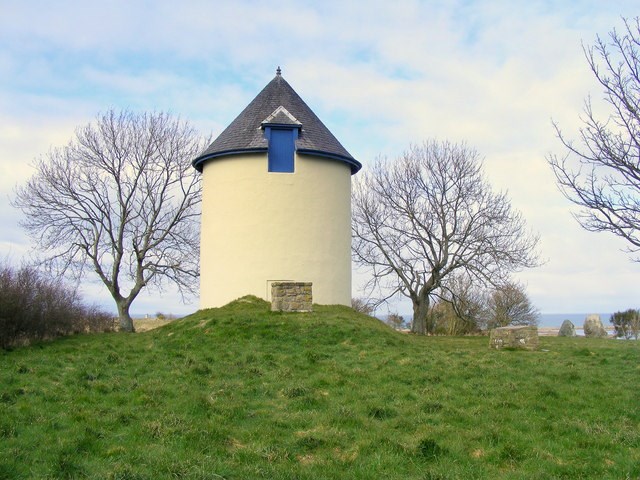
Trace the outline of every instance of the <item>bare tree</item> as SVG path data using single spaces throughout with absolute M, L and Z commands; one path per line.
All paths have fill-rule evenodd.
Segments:
M 593 110 L 590 98 L 586 100 L 578 142 L 574 143 L 563 134 L 558 125 L 554 123 L 557 135 L 567 152 L 564 156 L 549 155 L 547 159 L 553 170 L 560 188 L 565 197 L 581 208 L 575 217 L 584 229 L 595 232 L 610 232 L 627 240 L 629 253 L 635 255 L 640 252 L 640 22 L 638 18 L 633 21 L 624 20 L 625 30 L 621 35 L 614 29 L 605 40 L 598 37 L 594 46 L 584 48 L 586 59 L 595 77 L 604 90 L 604 101 L 608 106 L 610 115 L 601 121 Z
M 487 308 L 487 327 L 490 328 L 502 327 L 510 325 L 537 325 L 539 316 L 539 312 L 532 304 L 522 285 L 514 282 L 509 282 L 494 290 L 489 296 Z
M 431 304 L 429 317 L 428 321 L 433 323 L 433 333 L 440 335 L 464 335 L 478 330 L 476 324 L 470 319 L 461 317 L 456 310 L 451 302 L 439 299 Z M 427 328 L 429 332 L 429 322 Z
M 427 320 L 431 298 L 443 295 L 444 281 L 455 272 L 464 272 L 481 285 L 496 285 L 504 283 L 512 271 L 537 265 L 536 249 L 538 238 L 526 231 L 524 221 L 519 213 L 513 210 L 505 193 L 493 193 L 481 172 L 482 164 L 477 153 L 465 145 L 432 141 L 413 147 L 392 163 L 378 160 L 371 171 L 362 173 L 355 183 L 352 196 L 353 219 L 352 226 L 354 259 L 358 264 L 371 268 L 372 277 L 368 286 L 381 292 L 380 302 L 399 294 L 411 299 L 413 306 L 412 333 L 427 334 Z
M 13 203 L 26 214 L 22 225 L 36 242 L 46 264 L 57 274 L 71 273 L 80 279 L 87 270 L 94 271 L 113 297 L 116 304 L 122 330 L 134 331 L 129 311 L 132 303 L 145 286 L 161 288 L 168 282 L 176 284 L 183 295 L 193 292 L 199 271 L 199 224 L 201 189 L 199 177 L 189 162 L 201 151 L 204 144 L 191 126 L 164 113 L 140 113 L 110 111 L 97 117 L 96 121 L 76 130 L 75 137 L 65 147 L 53 149 L 35 162 L 36 171 L 26 184 L 18 188 Z
M 473 283 L 472 278 L 463 271 L 457 271 L 444 279 L 438 301 L 432 307 L 429 321 L 436 321 L 440 323 L 434 326 L 435 330 L 450 335 L 466 334 L 483 329 L 486 322 L 486 306 L 488 302 L 488 295 L 486 289 Z

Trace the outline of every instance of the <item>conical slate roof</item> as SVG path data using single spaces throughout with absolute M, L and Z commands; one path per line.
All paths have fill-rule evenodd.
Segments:
M 191 163 L 201 173 L 204 162 L 217 157 L 254 152 L 267 152 L 268 143 L 264 135 L 263 125 L 293 126 L 300 129 L 295 145 L 298 152 L 332 158 L 350 165 L 352 174 L 360 170 L 361 164 L 350 155 L 347 151 L 281 75 L 279 68 L 276 76 L 214 141 L 205 151 Z

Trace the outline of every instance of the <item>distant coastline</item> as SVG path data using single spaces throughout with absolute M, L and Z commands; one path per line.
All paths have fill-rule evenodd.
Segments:
M 540 330 L 540 335 L 556 335 L 564 320 L 570 320 L 575 326 L 577 335 L 582 336 L 584 322 L 586 318 L 591 313 L 545 313 L 540 314 L 538 326 Z M 599 315 L 603 325 L 611 335 L 614 330 L 609 321 L 612 313 L 596 313 Z M 412 319 L 412 314 L 404 314 L 402 317 L 406 323 L 410 323 Z M 385 322 L 387 315 L 374 315 L 378 318 Z

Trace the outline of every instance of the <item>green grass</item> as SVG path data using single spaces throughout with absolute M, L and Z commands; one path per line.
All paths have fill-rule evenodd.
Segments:
M 539 351 L 489 351 L 487 338 L 418 337 L 396 333 L 377 321 L 344 307 L 317 307 L 313 314 L 282 314 L 269 312 L 267 303 L 249 297 L 221 309 L 206 310 L 148 333 L 79 336 L 0 353 L 0 480 L 36 478 L 156 479 L 169 478 L 218 479 L 551 479 L 640 479 L 640 342 L 577 338 L 541 338 Z

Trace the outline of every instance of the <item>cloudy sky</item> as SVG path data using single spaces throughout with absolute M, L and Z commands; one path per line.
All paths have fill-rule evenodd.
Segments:
M 507 190 L 514 206 L 522 211 L 532 230 L 540 233 L 544 266 L 518 275 L 536 306 L 544 313 L 610 312 L 638 306 L 640 264 L 630 263 L 621 239 L 583 231 L 571 217 L 572 208 L 558 191 L 544 156 L 561 150 L 550 121 L 554 118 L 569 135 L 580 126 L 579 116 L 588 95 L 598 102 L 602 95 L 587 66 L 581 47 L 615 28 L 623 28 L 621 18 L 639 15 L 637 0 L 511 1 L 300 1 L 261 2 L 257 1 L 0 1 L 0 194 L 0 254 L 17 263 L 31 247 L 18 223 L 22 214 L 8 205 L 14 189 L 31 175 L 33 160 L 55 146 L 63 146 L 72 138 L 75 128 L 92 120 L 97 114 L 110 108 L 169 111 L 190 121 L 205 135 L 217 135 L 274 76 L 276 67 L 343 144 L 366 167 L 379 155 L 394 157 L 412 144 L 431 138 L 465 141 L 483 154 L 488 179 L 497 190 Z M 173 291 L 143 295 L 133 306 L 133 313 L 187 313 L 197 309 L 197 298 L 184 306 Z M 99 285 L 85 284 L 85 294 L 110 308 L 109 298 Z M 354 296 L 362 278 L 356 274 Z M 410 309 L 400 304 L 401 314 Z

